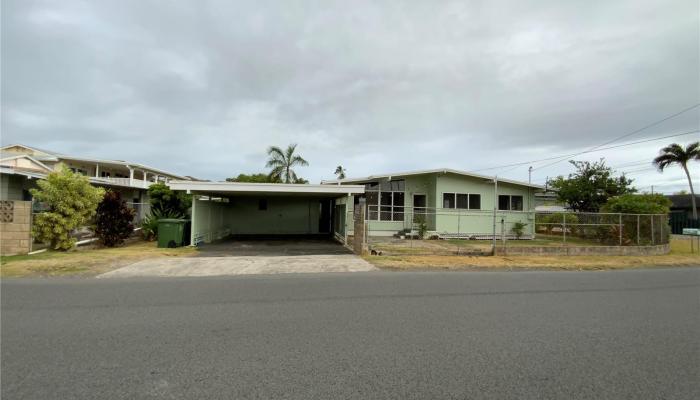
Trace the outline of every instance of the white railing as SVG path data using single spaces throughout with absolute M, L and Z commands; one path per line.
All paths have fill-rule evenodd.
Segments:
M 146 188 L 155 182 L 140 180 L 142 179 L 135 179 L 116 177 L 95 177 L 94 179 L 118 185 L 135 187 L 142 188 Z

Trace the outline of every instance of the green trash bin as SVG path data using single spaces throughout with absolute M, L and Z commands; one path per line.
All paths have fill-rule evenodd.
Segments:
M 189 238 L 185 237 L 186 228 L 188 225 L 189 221 L 184 219 L 160 219 L 158 222 L 158 248 L 173 248 L 182 246 L 188 244 Z

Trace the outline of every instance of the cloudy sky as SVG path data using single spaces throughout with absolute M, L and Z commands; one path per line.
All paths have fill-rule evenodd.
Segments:
M 342 164 L 351 176 L 446 166 L 526 180 L 528 165 L 488 170 L 484 168 L 584 151 L 700 103 L 700 13 L 698 0 L 542 1 L 385 1 L 381 2 L 249 1 L 56 1 L 2 0 L 2 144 L 18 142 L 76 155 L 136 161 L 178 173 L 218 180 L 241 173 L 264 171 L 266 146 L 298 143 L 299 152 L 312 164 L 297 171 L 312 182 L 332 178 L 335 165 Z M 581 155 L 575 159 L 606 159 L 608 164 L 630 172 L 640 189 L 669 192 L 687 187 L 683 173 L 675 169 L 659 175 L 649 164 L 660 146 L 675 141 L 685 144 L 700 138 L 696 133 Z M 700 129 L 700 108 L 696 108 L 610 145 L 642 140 Z M 551 165 L 547 162 L 534 163 L 533 182 L 541 183 L 548 176 L 571 172 L 566 161 Z M 696 183 L 700 174 L 700 164 L 693 165 Z

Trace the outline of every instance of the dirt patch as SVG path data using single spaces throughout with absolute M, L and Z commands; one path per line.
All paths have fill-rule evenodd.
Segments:
M 668 255 L 652 256 L 490 256 L 444 255 L 397 254 L 380 256 L 367 256 L 366 259 L 377 267 L 398 270 L 425 269 L 538 269 L 565 270 L 587 270 L 640 268 L 652 266 L 700 266 L 700 254 L 697 249 L 691 254 L 690 241 L 671 240 L 671 251 Z
M 122 247 L 112 248 L 89 248 L 66 252 L 49 251 L 33 255 L 7 256 L 0 257 L 0 276 L 4 278 L 11 277 L 79 276 L 93 276 L 126 266 L 141 260 L 149 258 L 168 257 L 185 257 L 197 255 L 197 249 L 187 247 L 171 249 L 167 248 L 163 249 L 157 248 L 155 242 L 134 241 Z

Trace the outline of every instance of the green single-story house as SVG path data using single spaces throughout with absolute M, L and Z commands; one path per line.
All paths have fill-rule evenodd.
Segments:
M 497 235 L 510 235 L 513 226 L 517 223 L 525 224 L 524 238 L 532 237 L 534 223 L 535 193 L 544 190 L 543 186 L 450 169 L 429 170 L 377 175 L 322 182 L 318 185 L 186 181 L 172 181 L 168 183 L 172 189 L 185 191 L 193 195 L 191 240 L 193 244 L 206 243 L 229 236 L 266 235 L 329 235 L 345 241 L 353 233 L 353 210 L 356 205 L 365 203 L 368 236 L 397 236 L 418 230 L 420 225 L 431 235 L 476 239 L 493 238 L 494 226 Z

